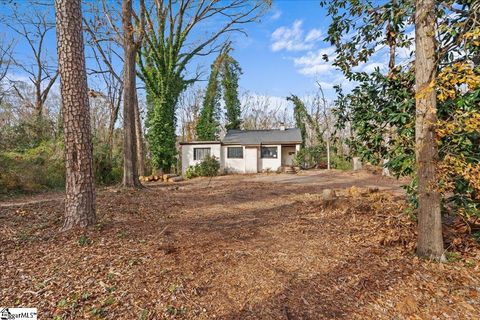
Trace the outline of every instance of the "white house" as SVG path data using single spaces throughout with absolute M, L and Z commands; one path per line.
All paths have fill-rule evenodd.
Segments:
M 186 142 L 180 143 L 181 147 L 182 161 L 182 174 L 185 174 L 187 167 L 200 163 L 205 156 L 210 155 L 214 156 L 220 161 L 220 171 L 227 173 L 253 173 L 269 171 L 276 171 L 285 166 L 292 166 L 294 155 L 300 150 L 301 140 L 300 128 L 285 128 L 283 127 L 279 129 L 265 130 L 229 130 L 222 141 L 202 141 Z

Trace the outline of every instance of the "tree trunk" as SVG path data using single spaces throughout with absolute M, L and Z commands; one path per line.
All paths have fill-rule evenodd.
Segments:
M 429 85 L 434 82 L 436 69 L 435 60 L 435 0 L 416 0 L 415 29 L 416 56 L 415 61 L 416 93 L 416 155 L 418 182 L 418 234 L 417 255 L 431 259 L 444 260 L 444 254 L 440 205 L 440 193 L 435 189 L 437 183 L 435 170 L 438 158 L 438 153 L 434 129 L 436 121 L 436 91 Z
M 137 153 L 138 175 L 143 176 L 145 175 L 145 156 L 144 147 L 143 134 L 141 122 L 139 106 L 137 93 L 135 89 L 135 127 L 136 143 Z
M 135 99 L 136 77 L 135 69 L 136 63 L 135 59 L 136 51 L 134 40 L 132 20 L 132 0 L 124 0 L 122 6 L 122 20 L 124 36 L 123 42 L 124 52 L 124 97 L 123 102 L 124 106 L 123 110 L 124 120 L 124 160 L 123 187 L 137 187 L 141 185 L 138 178 L 136 155 L 137 150 L 135 132 Z
M 81 0 L 76 0 L 55 0 L 56 14 L 57 41 L 62 103 L 64 120 L 64 136 L 66 155 L 66 184 L 65 221 L 62 229 L 66 230 L 76 226 L 84 227 L 95 224 L 96 220 L 95 209 L 95 192 L 93 172 L 92 149 L 92 143 L 86 73 L 82 27 Z
M 326 142 L 327 152 L 327 170 L 330 170 L 331 169 L 330 160 L 330 138 L 328 138 Z

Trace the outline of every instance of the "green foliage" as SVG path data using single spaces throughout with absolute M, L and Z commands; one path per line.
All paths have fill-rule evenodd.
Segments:
M 48 140 L 40 142 L 36 147 L 24 149 L 19 147 L 20 151 L 0 152 L 0 194 L 25 193 L 32 193 L 50 190 L 63 189 L 65 186 L 65 173 L 64 150 L 63 139 L 56 140 Z M 122 176 L 122 159 L 121 152 L 117 151 L 110 154 L 109 147 L 105 144 L 95 142 L 93 151 L 94 161 L 94 174 L 97 185 L 108 185 L 119 182 Z
M 440 104 L 440 116 L 442 120 L 437 123 L 437 135 L 439 139 L 439 173 L 440 177 L 439 182 L 440 189 L 445 196 L 445 200 L 454 211 L 466 216 L 475 216 L 480 217 L 480 84 L 476 89 L 468 91 L 464 90 L 454 98 L 448 99 Z M 480 77 L 480 66 L 476 72 Z
M 219 73 L 221 65 L 225 57 L 224 51 L 220 53 L 220 54 L 212 65 L 208 83 L 204 98 L 203 104 L 197 124 L 196 131 L 197 139 L 203 141 L 214 141 L 218 139 L 219 125 L 219 114 L 221 93 L 221 89 L 219 81 Z
M 356 74 L 351 69 L 363 62 L 367 62 L 370 57 L 376 52 L 378 47 L 385 46 L 394 46 L 398 48 L 407 48 L 411 46 L 413 41 L 406 30 L 410 25 L 410 20 L 413 15 L 414 9 L 413 2 L 408 0 L 386 1 L 379 1 L 375 2 L 363 0 L 339 0 L 327 1 L 323 0 L 319 3 L 327 9 L 332 21 L 327 31 L 328 35 L 326 39 L 335 47 L 335 57 L 333 62 L 349 79 Z M 328 56 L 324 55 L 324 60 L 328 60 Z
M 239 78 L 242 73 L 242 70 L 238 62 L 232 57 L 227 53 L 222 65 L 222 76 L 223 96 L 225 105 L 226 113 L 226 119 L 227 123 L 225 127 L 227 130 L 236 129 L 240 129 L 241 121 L 241 104 L 238 95 L 238 85 Z
M 294 159 L 294 165 L 305 169 L 314 167 L 323 164 L 321 160 L 324 155 L 325 157 L 326 149 L 322 146 L 313 146 L 309 147 L 305 147 L 301 149 L 295 154 Z M 326 162 L 324 162 L 324 163 L 326 167 Z
M 335 154 L 332 154 L 331 157 L 330 162 L 331 160 L 331 168 L 341 170 L 347 171 L 352 169 L 352 163 L 346 157 Z
M 148 46 L 141 49 L 139 56 L 139 64 L 140 70 L 139 75 L 146 85 L 147 101 L 147 112 L 145 124 L 147 131 L 147 139 L 154 169 L 162 169 L 167 172 L 173 168 L 176 162 L 176 113 L 176 106 L 180 95 L 187 86 L 195 81 L 185 79 L 183 74 L 186 65 L 178 65 L 171 61 L 173 57 L 166 53 L 174 51 L 164 51 L 160 45 L 157 47 Z M 155 37 L 153 33 L 148 36 Z M 168 46 L 173 45 L 169 42 Z
M 123 173 L 122 162 L 123 161 L 122 154 L 118 153 L 111 153 L 110 150 L 111 147 L 108 144 L 99 142 L 94 143 L 93 156 L 94 172 L 95 180 L 97 185 L 109 185 L 120 182 L 122 178 Z
M 185 174 L 185 178 L 190 179 L 197 177 L 213 177 L 218 175 L 220 167 L 219 161 L 213 156 L 206 156 L 201 162 L 193 166 L 188 167 Z
M 288 97 L 287 96 L 287 101 L 292 101 L 294 104 L 294 112 L 295 126 L 300 129 L 302 141 L 301 147 L 304 148 L 306 144 L 306 139 L 307 135 L 306 128 L 306 118 L 309 116 L 304 104 L 296 95 L 292 95 Z
M 42 142 L 53 139 L 54 135 L 54 123 L 49 119 L 35 117 L 31 119 L 21 120 L 18 124 L 12 125 L 4 125 L 0 131 L 0 150 L 21 152 L 38 147 Z
M 65 183 L 65 167 L 63 157 L 63 148 L 62 143 L 50 142 L 43 142 L 37 147 L 21 152 L 8 152 L 0 153 L 0 194 L 23 192 L 31 193 L 52 189 L 63 188 Z
M 407 30 L 414 8 L 414 2 L 404 0 L 375 2 L 348 0 L 320 1 L 332 19 L 327 39 L 335 48 L 334 65 L 341 69 L 348 79 L 357 81 L 358 85 L 350 94 L 344 95 L 341 89 L 337 87 L 336 113 L 340 130 L 346 122 L 351 124 L 353 135 L 349 142 L 350 150 L 364 160 L 379 165 L 383 159 L 388 159 L 387 167 L 397 176 L 415 175 L 415 104 L 414 73 L 412 67 L 395 67 L 395 59 L 390 60 L 388 75 L 382 75 L 378 69 L 371 74 L 352 72 L 353 68 L 368 60 L 380 45 L 385 45 L 389 48 L 409 47 L 412 43 Z M 436 51 L 438 73 L 434 82 L 437 93 L 437 135 L 439 146 L 439 159 L 437 167 L 438 183 L 437 187 L 444 197 L 444 203 L 460 214 L 480 216 L 480 184 L 477 179 L 480 172 L 480 131 L 472 119 L 480 117 L 479 68 L 479 50 L 480 27 L 473 13 L 479 10 L 475 1 L 436 1 L 436 10 L 438 47 Z M 416 188 L 416 177 L 406 188 L 413 210 L 417 207 Z
M 176 137 L 175 130 L 176 126 L 175 107 L 178 96 L 174 93 L 168 93 L 170 97 L 159 98 L 148 89 L 147 90 L 147 116 L 146 123 L 148 144 L 150 149 L 152 164 L 154 168 L 161 169 L 168 172 L 173 168 L 176 162 Z
M 85 235 L 81 235 L 78 241 L 77 242 L 79 246 L 87 246 L 91 245 L 93 241 L 87 236 Z
M 387 166 L 394 175 L 399 176 L 412 175 L 415 161 L 414 149 L 415 137 L 414 132 L 415 110 L 414 85 L 414 76 L 411 70 L 398 70 L 389 76 L 382 75 L 378 69 L 370 74 L 363 73 L 355 74 L 354 77 L 360 84 L 352 90 L 349 94 L 345 95 L 340 87 L 336 86 L 337 96 L 334 112 L 338 119 L 336 129 L 345 129 L 345 125 L 349 123 L 355 135 L 346 141 L 353 155 L 359 156 L 363 161 L 378 165 L 382 164 L 382 159 L 389 159 Z

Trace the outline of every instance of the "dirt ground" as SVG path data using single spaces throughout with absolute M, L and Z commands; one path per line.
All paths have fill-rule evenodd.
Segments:
M 153 183 L 138 191 L 107 189 L 97 194 L 98 225 L 88 230 L 77 230 L 61 233 L 63 203 L 62 194 L 53 194 L 19 198 L 0 203 L 0 306 L 38 307 L 40 319 L 318 319 L 478 319 L 480 315 L 480 251 L 475 243 L 446 231 L 450 262 L 441 264 L 415 258 L 415 224 L 405 213 L 406 207 L 399 181 L 363 172 L 314 171 L 297 175 L 246 175 L 217 177 L 211 180 L 202 178 L 175 184 Z M 326 188 L 336 189 L 339 199 L 333 203 L 324 203 L 320 193 Z

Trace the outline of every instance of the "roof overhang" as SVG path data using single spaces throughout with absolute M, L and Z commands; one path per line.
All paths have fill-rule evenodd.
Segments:
M 272 141 L 272 142 L 252 143 L 231 142 L 226 143 L 224 142 L 222 142 L 223 147 L 224 146 L 233 145 L 254 146 L 271 145 L 292 145 L 301 144 L 301 141 L 290 141 L 278 142 Z
M 221 144 L 221 142 L 219 141 L 192 141 L 190 142 L 181 142 L 178 144 L 183 145 L 192 145 L 213 144 Z

